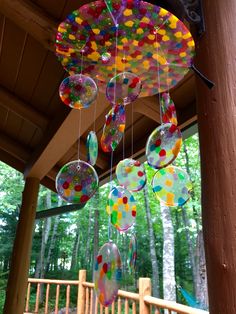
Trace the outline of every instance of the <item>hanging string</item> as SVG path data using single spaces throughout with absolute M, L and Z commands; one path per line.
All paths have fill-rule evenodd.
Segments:
M 80 160 L 80 143 L 81 139 L 80 141 L 81 133 L 81 109 L 79 109 L 79 127 L 78 142 L 78 160 Z M 83 49 L 79 52 L 81 52 L 81 67 L 80 71 L 81 69 L 80 75 L 82 75 L 83 67 L 83 55 L 84 51 Z
M 79 109 L 79 126 L 78 141 L 78 160 L 80 160 L 80 143 L 81 139 L 80 141 L 81 135 L 81 109 Z
M 83 72 L 84 58 L 84 49 L 83 49 L 79 52 L 81 52 L 81 69 L 80 74 L 81 76 Z
M 109 13 L 113 21 L 115 26 L 117 27 L 118 26 L 117 22 L 114 17 L 110 8 L 109 5 L 106 0 L 104 0 L 105 3 Z
M 111 153 L 110 168 L 110 193 L 112 189 L 112 176 L 113 160 L 113 149 Z M 111 215 L 108 215 L 108 240 L 110 243 L 111 237 Z
M 160 117 L 160 122 L 162 125 L 163 121 L 162 116 L 161 104 L 161 100 L 160 89 L 161 85 L 160 78 L 160 65 L 158 60 L 159 52 L 159 45 L 157 37 L 157 29 L 156 31 L 156 50 L 157 58 L 156 56 L 157 64 L 157 80 L 158 96 L 159 105 Z
M 117 75 L 117 63 L 118 47 L 118 35 L 119 25 L 116 26 L 115 42 L 115 63 L 114 73 L 115 79 Z M 115 104 L 116 102 L 116 79 L 115 80 L 114 95 L 113 103 Z
M 93 121 L 94 121 L 93 126 L 93 131 L 96 132 L 96 121 L 97 107 L 97 96 L 95 100 L 94 110 L 94 114 Z M 95 81 L 95 82 L 97 86 L 97 82 L 98 82 L 96 78 Z
M 134 117 L 133 112 L 134 114 L 133 109 L 133 103 L 130 105 L 132 106 L 131 111 L 131 159 L 133 156 L 133 146 L 134 130 L 134 124 L 133 126 L 134 122 Z

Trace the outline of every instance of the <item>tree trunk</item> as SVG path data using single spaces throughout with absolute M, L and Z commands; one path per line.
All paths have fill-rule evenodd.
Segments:
M 196 198 L 194 188 L 191 192 L 192 204 L 193 213 L 195 221 L 196 221 L 197 233 L 199 232 L 200 217 L 200 213 L 198 213 L 196 208 L 195 205 Z M 185 157 L 185 161 L 186 161 L 185 165 L 186 171 L 188 174 L 191 182 L 193 183 L 190 167 L 189 159 L 189 155 L 188 152 L 187 147 L 184 141 L 183 142 L 183 146 Z
M 205 254 L 203 238 L 203 234 L 202 231 L 200 231 L 197 238 L 196 253 L 197 268 L 196 287 L 196 298 L 200 305 L 203 305 L 204 309 L 208 309 L 208 299 L 207 278 L 206 267 Z
M 55 247 L 56 241 L 57 232 L 60 220 L 60 216 L 56 216 L 54 219 L 54 222 L 53 229 L 50 241 L 50 243 L 47 256 L 45 270 L 46 274 L 48 272 L 50 268 L 50 264 L 52 255 L 52 253 Z M 59 196 L 58 198 L 58 206 L 59 208 L 62 204 L 62 200 Z
M 99 200 L 100 202 L 99 190 L 98 190 L 95 195 L 96 202 L 97 202 L 95 207 L 94 216 L 94 239 L 93 243 L 94 243 L 93 247 L 94 255 L 94 261 L 96 257 L 99 249 Z
M 90 208 L 89 214 L 87 234 L 87 238 L 85 248 L 85 265 L 84 265 L 86 270 L 89 270 L 90 268 L 90 264 L 89 260 L 90 254 L 90 249 L 91 233 L 91 227 L 92 213 L 92 209 Z M 91 201 L 93 201 L 94 204 L 95 202 L 95 198 Z
M 42 238 L 40 254 L 40 278 L 44 278 L 45 270 L 45 254 L 46 246 L 51 228 L 51 218 L 46 218 L 44 221 L 42 232 Z M 51 191 L 49 190 L 47 191 L 46 200 L 46 206 L 47 208 L 51 208 Z
M 49 272 L 50 268 L 51 259 L 52 255 L 52 253 L 55 247 L 56 241 L 57 232 L 60 220 L 60 216 L 56 216 L 54 219 L 53 229 L 50 241 L 50 243 L 46 260 L 45 267 L 45 273 Z
M 160 203 L 162 223 L 163 227 L 163 296 L 165 300 L 176 301 L 176 291 L 175 270 L 175 261 L 174 238 L 174 230 L 170 210 L 170 208 L 162 203 Z M 165 313 L 168 313 L 166 309 Z
M 78 222 L 80 222 L 78 219 L 77 223 L 76 236 L 75 236 L 73 248 L 72 255 L 70 270 L 75 270 L 78 264 L 78 254 L 80 239 L 81 232 L 80 231 L 80 223 Z
M 146 184 L 143 190 L 145 206 L 148 229 L 150 241 L 150 252 L 152 268 L 152 286 L 153 296 L 155 297 L 159 297 L 160 293 L 159 292 L 159 278 L 158 263 L 156 254 L 155 243 L 155 239 L 153 227 L 153 223 L 152 222 L 150 208 L 148 198 L 148 189 Z
M 182 209 L 182 214 L 183 222 L 185 227 L 185 231 L 188 248 L 188 253 L 192 271 L 193 283 L 193 290 L 195 295 L 196 293 L 196 289 L 197 289 L 196 285 L 197 281 L 197 271 L 195 258 L 194 249 L 194 245 L 192 239 L 191 241 L 190 231 L 189 233 L 190 223 L 187 214 L 185 206 L 183 206 Z

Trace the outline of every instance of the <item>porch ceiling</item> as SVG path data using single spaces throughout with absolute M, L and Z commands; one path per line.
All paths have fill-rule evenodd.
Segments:
M 54 38 L 58 24 L 72 11 L 90 1 L 60 0 L 1 0 L 0 5 L 0 160 L 6 163 L 28 176 L 40 178 L 42 183 L 55 191 L 55 178 L 58 171 L 63 164 L 77 158 L 77 145 L 79 129 L 79 112 L 65 107 L 59 99 L 58 90 L 60 83 L 66 74 L 54 54 Z M 160 122 L 156 96 L 139 99 L 127 107 L 127 120 L 125 138 L 125 148 L 126 156 L 131 155 L 132 125 L 132 105 L 134 114 L 133 120 L 134 148 L 134 156 L 138 157 L 143 154 L 146 141 L 149 134 Z M 182 129 L 187 128 L 196 121 L 195 94 L 195 80 L 193 74 L 189 73 L 171 92 L 174 101 L 176 105 L 179 123 Z M 95 115 L 96 119 L 96 132 L 100 140 L 103 125 L 105 121 L 105 115 L 108 111 L 110 106 L 104 95 L 99 94 L 96 111 L 94 116 L 94 106 L 82 111 L 80 159 L 86 160 L 86 138 L 89 131 L 93 129 Z M 101 179 L 108 174 L 110 165 L 109 156 L 100 149 L 96 169 Z M 116 164 L 122 158 L 123 152 L 121 144 L 114 153 L 114 160 Z

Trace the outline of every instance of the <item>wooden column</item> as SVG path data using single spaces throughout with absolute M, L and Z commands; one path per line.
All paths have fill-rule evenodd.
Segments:
M 151 294 L 151 282 L 150 278 L 139 278 L 139 313 L 142 314 L 150 314 L 150 305 L 149 305 L 144 302 L 144 297 L 146 296 L 150 296 Z
M 35 218 L 39 186 L 39 179 L 33 178 L 27 178 L 25 182 L 25 187 L 23 193 L 22 204 L 19 217 L 19 221 L 17 227 L 16 236 L 12 256 L 11 265 L 7 288 L 5 305 L 4 308 L 4 314 L 21 314 L 24 312 L 24 308 L 27 285 L 29 265 L 30 265 L 30 257 L 32 240 L 32 236 Z
M 211 91 L 197 78 L 197 95 L 201 161 L 202 183 L 203 226 L 207 266 L 210 314 L 222 313 L 227 314 L 236 313 L 236 27 L 236 0 L 205 0 L 204 5 L 204 10 L 206 26 L 206 32 L 201 39 L 197 52 L 196 64 L 200 70 L 215 82 L 215 86 Z

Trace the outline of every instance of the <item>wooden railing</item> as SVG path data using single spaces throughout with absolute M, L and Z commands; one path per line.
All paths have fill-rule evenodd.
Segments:
M 79 275 L 79 280 L 61 280 L 35 279 L 29 278 L 26 298 L 25 313 L 32 313 L 59 314 L 60 307 L 64 309 L 63 313 L 67 314 L 71 313 L 76 314 L 148 314 L 159 314 L 164 313 L 163 310 L 169 314 L 175 313 L 180 314 L 207 314 L 208 312 L 196 309 L 173 302 L 155 298 L 151 296 L 151 280 L 148 278 L 139 278 L 139 293 L 135 293 L 119 290 L 116 301 L 112 303 L 111 307 L 106 308 L 99 304 L 94 292 L 94 284 L 92 283 L 86 282 L 86 270 L 80 270 Z M 77 308 L 69 312 L 71 302 L 70 297 L 72 288 L 76 289 L 77 297 Z M 64 292 L 65 301 L 64 305 L 60 305 L 60 299 Z M 34 289 L 34 298 L 32 299 L 31 291 Z M 45 291 L 45 295 L 42 296 L 42 291 Z

